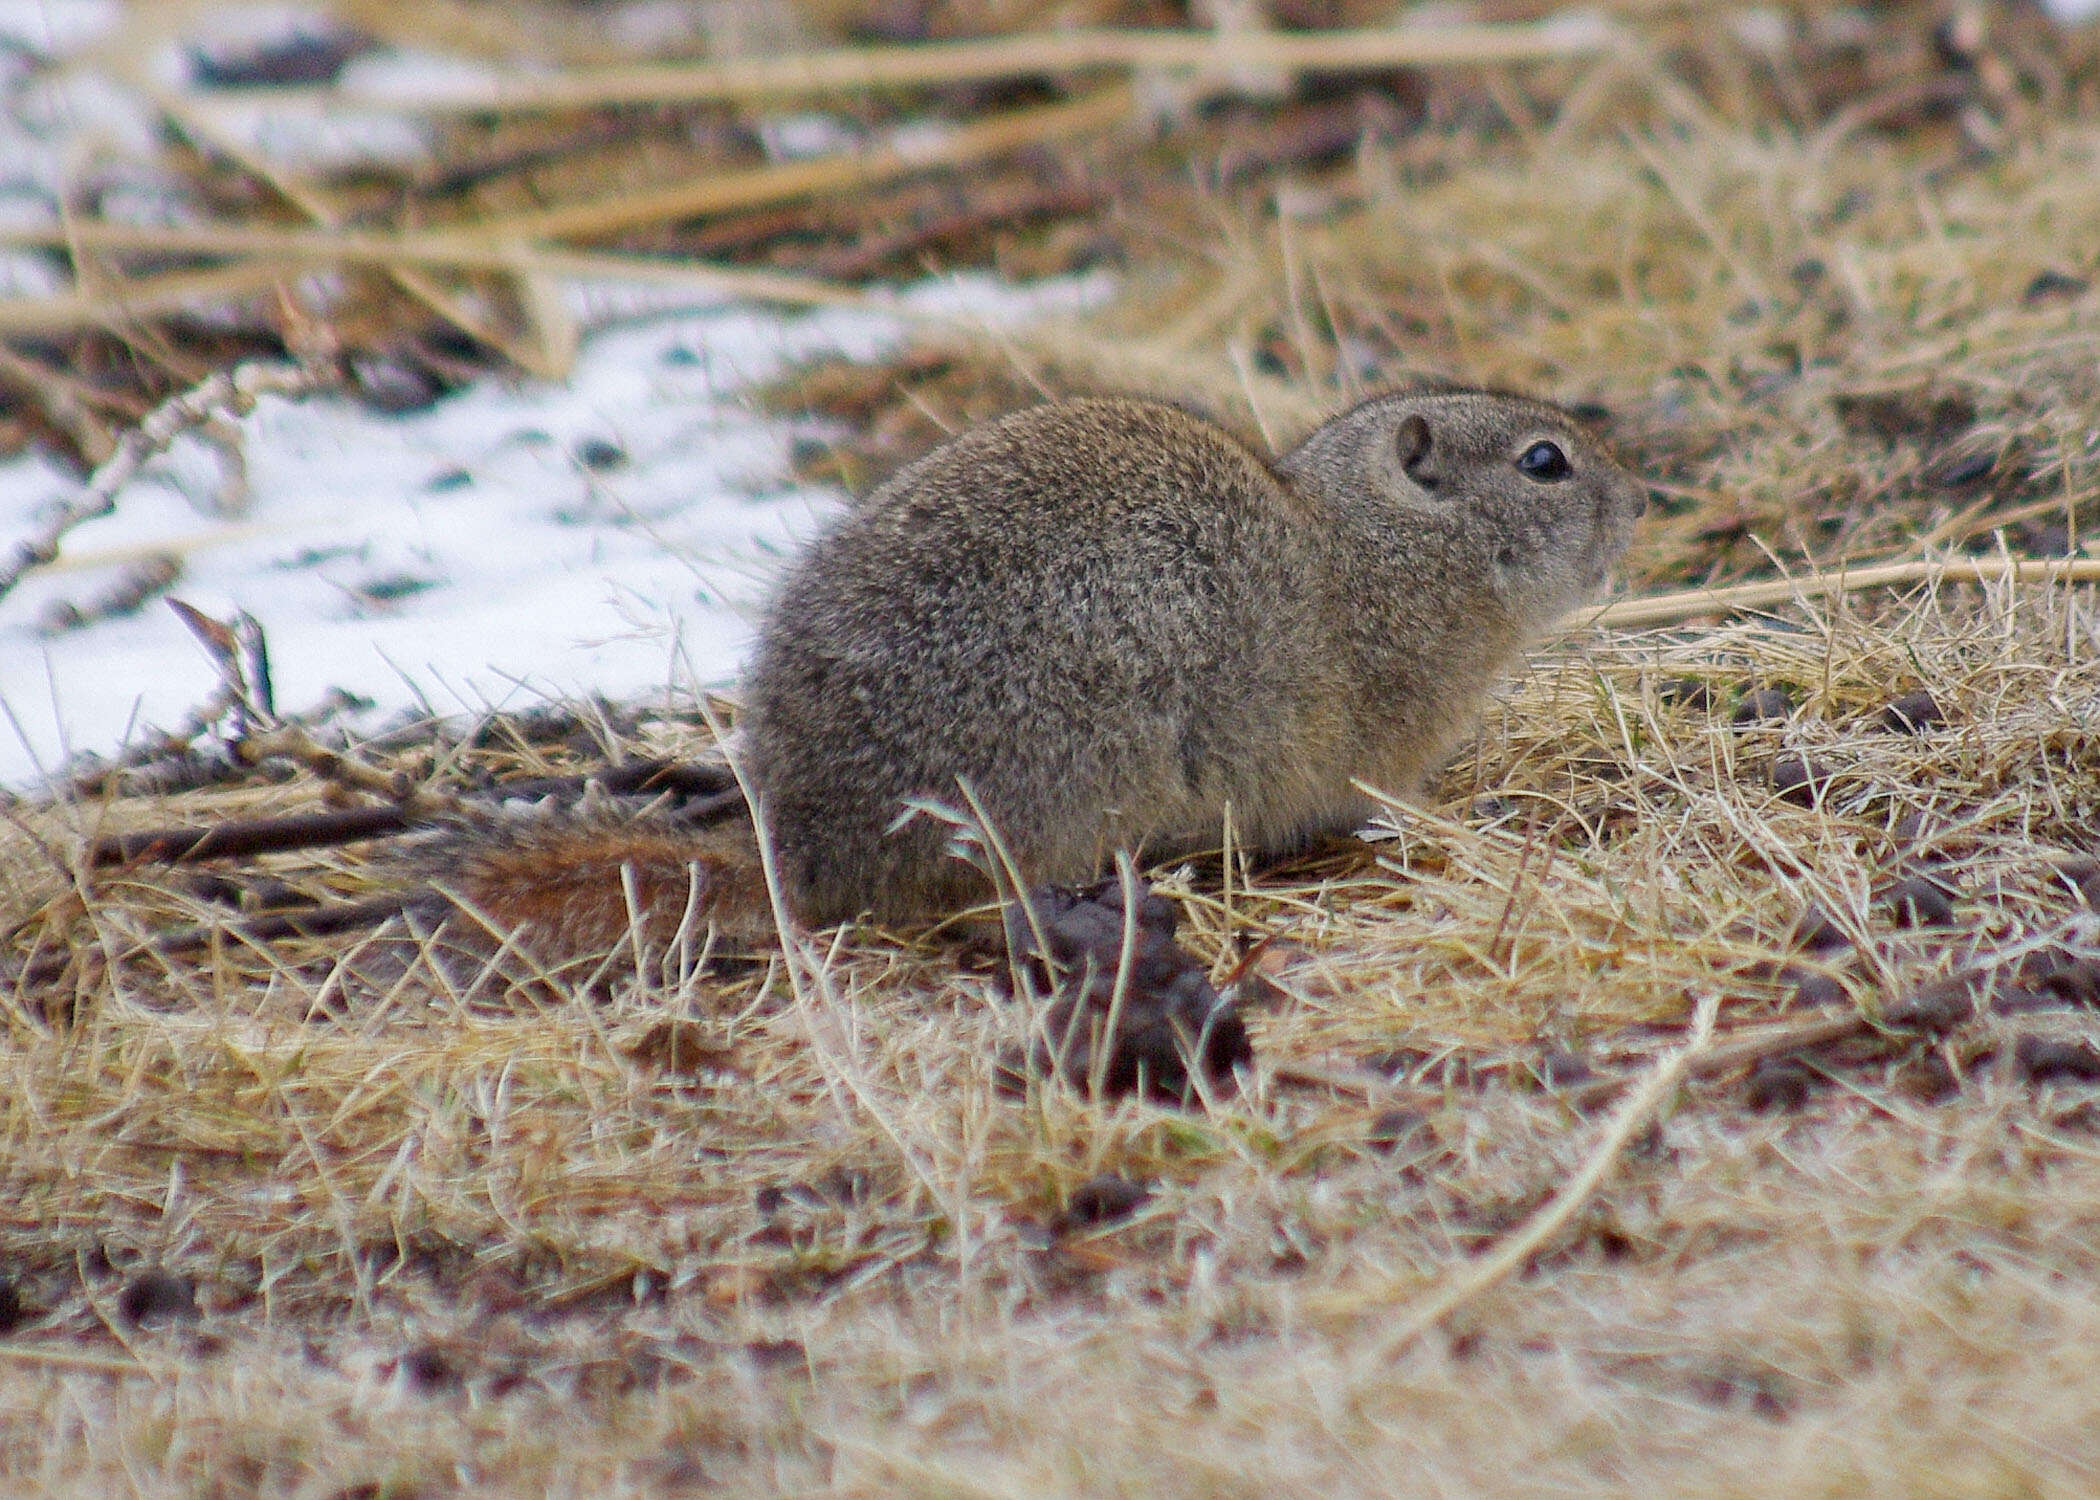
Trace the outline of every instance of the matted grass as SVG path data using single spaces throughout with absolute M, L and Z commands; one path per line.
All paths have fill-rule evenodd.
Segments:
M 7 997 L 0 1054 L 0 1260 L 14 1304 L 0 1354 L 0 1473 L 56 1494 L 808 1493 L 2089 1495 L 2100 1482 L 2100 1127 L 2089 1007 L 2026 1008 L 2034 954 L 2100 964 L 2089 859 L 2100 854 L 2100 615 L 2090 586 L 2001 582 L 1857 591 L 1638 632 L 1580 628 L 1535 653 L 1422 808 L 1399 808 L 1366 847 L 1280 867 L 1154 871 L 1219 977 L 1242 966 L 1259 1060 L 1241 1092 L 1186 1111 L 1001 1081 L 1000 1055 L 1027 1032 L 998 965 L 952 937 L 818 933 L 799 986 L 780 965 L 519 986 L 390 932 L 166 956 L 132 952 L 139 934 L 226 917 L 224 896 L 162 869 L 79 874 L 93 833 L 320 805 L 311 778 L 15 807 L 0 834 L 0 911 L 18 942 L 131 955 Z M 1652 54 L 1570 68 L 1550 106 L 1498 88 L 1520 127 L 1407 131 L 1264 203 L 1205 188 L 1150 205 L 1124 303 L 1103 319 L 899 366 L 922 425 L 886 424 L 896 445 L 1044 386 L 1165 389 L 1282 438 L 1366 382 L 1424 369 L 1605 404 L 1613 436 L 1663 493 L 1628 566 L 1637 593 L 1864 561 L 2075 552 L 2100 498 L 2100 304 L 2091 76 L 2030 72 L 1987 118 L 1884 130 L 1803 63 L 1801 95 L 1724 34 L 1691 49 L 1663 18 Z M 1611 1082 L 1636 1089 L 1712 1003 L 1720 1048 L 1839 1015 L 1899 1016 L 1953 977 L 1997 1002 L 1939 1028 L 1868 1032 L 1774 1070 L 1694 1069 L 1608 1153 Z M 353 898 L 401 867 L 384 849 L 257 861 L 301 890 Z M 1861 96 L 1900 101 L 1927 37 L 1897 20 L 1865 45 Z M 1556 1231 L 1493 1283 L 1466 1283 L 1590 1167 L 1602 1174 Z M 1901 926 L 1886 893 L 1921 873 L 1953 892 L 1950 924 Z M 643 754 L 697 752 L 707 737 L 677 711 L 617 728 Z M 575 766 L 522 733 L 445 771 Z M 1948 721 L 1920 736 L 1890 732 L 1885 707 L 1925 689 Z M 1811 901 L 1851 943 L 1796 952 Z M 1741 700 L 1784 690 L 1790 719 L 1737 724 Z M 440 760 L 427 745 L 369 752 L 422 778 Z M 1821 789 L 1774 785 L 1783 756 L 1813 761 Z M 1122 1217 L 1111 1176 L 1150 1190 Z

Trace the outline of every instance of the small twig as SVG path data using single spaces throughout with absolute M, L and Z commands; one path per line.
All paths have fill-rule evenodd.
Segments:
M 28 573 L 54 560 L 67 533 L 86 522 L 113 513 L 119 493 L 151 459 L 161 453 L 180 435 L 224 415 L 244 416 L 264 394 L 302 396 L 337 385 L 339 377 L 335 370 L 315 365 L 274 362 L 251 362 L 216 372 L 193 387 L 167 399 L 118 439 L 114 453 L 96 469 L 79 495 L 50 507 L 32 536 L 16 544 L 11 557 L 0 569 L 0 598 L 4 598 Z
M 1134 864 L 1127 850 L 1117 849 L 1115 863 L 1123 905 L 1121 941 L 1108 1007 L 1092 1049 L 1092 1060 L 1087 1081 L 1088 1097 L 1097 1104 L 1104 1099 L 1107 1073 L 1120 1039 L 1122 1017 L 1136 962 L 1138 942 L 1138 914 L 1142 897 Z M 1085 1007 L 1077 1004 L 1074 1009 L 1075 1019 Z M 1047 964 L 1052 956 L 1046 948 L 1042 956 Z M 1191 1076 L 1199 1070 L 1192 1061 L 1190 1069 Z M 1083 986 L 1086 978 L 1082 974 L 1077 982 Z
M 165 956 L 201 950 L 217 938 L 231 937 L 259 945 L 289 937 L 318 937 L 379 925 L 415 902 L 422 893 L 400 893 L 288 912 L 272 913 L 233 923 L 195 928 L 160 939 L 151 944 L 149 950 Z
M 2021 583 L 2100 583 L 2100 559 L 2033 560 L 1980 558 L 1975 559 L 1918 560 L 1823 573 L 1806 578 L 1691 590 L 1585 608 L 1565 615 L 1559 625 L 1565 629 L 1595 626 L 1634 628 L 1671 623 L 1703 615 L 1764 608 L 1884 587 L 1899 587 L 1916 583 L 1984 583 L 2006 581 Z
M 1364 95 L 1359 93 L 1324 103 L 1301 104 L 1263 119 L 1258 130 L 1243 138 L 1236 133 L 1218 147 L 1215 168 L 1221 186 L 1241 183 L 1280 168 L 1300 166 L 1356 150 L 1367 136 L 1377 133 L 1377 119 L 1366 107 Z
M 1508 934 L 1535 852 L 1544 849 L 1546 868 L 1541 875 L 1542 880 L 1551 875 L 1555 842 L 1565 829 L 1565 815 L 1541 836 L 1544 824 L 1534 824 L 1527 832 L 1496 924 L 1485 950 L 1489 962 L 1499 966 L 1509 961 L 1503 955 L 1503 940 Z M 1512 938 L 1509 958 L 1514 958 L 1515 942 Z
M 392 803 L 318 813 L 236 820 L 202 826 L 169 827 L 101 837 L 87 847 L 89 868 L 156 863 L 190 862 L 332 846 L 406 831 L 446 816 L 446 809 Z M 652 760 L 593 774 L 502 782 L 474 794 L 477 799 L 529 799 L 578 796 L 594 785 L 615 796 L 670 792 L 697 799 L 677 809 L 677 820 L 686 827 L 707 824 L 744 807 L 742 793 L 734 784 L 722 789 L 712 768 Z
M 1720 997 L 1709 993 L 1698 1003 L 1690 1039 L 1655 1067 L 1607 1125 L 1580 1172 L 1523 1226 L 1488 1253 L 1446 1279 L 1440 1287 L 1402 1309 L 1397 1325 L 1376 1340 L 1358 1367 L 1366 1378 L 1372 1377 L 1433 1326 L 1516 1271 L 1554 1239 L 1602 1184 L 1623 1150 L 1679 1086 L 1691 1064 L 1710 1042 Z M 1355 1299 L 1355 1312 L 1390 1300 L 1383 1290 Z
M 322 745 L 302 726 L 286 723 L 240 740 L 235 745 L 236 757 L 250 765 L 271 757 L 287 758 L 327 781 L 382 797 L 402 808 L 421 814 L 455 810 L 458 800 L 456 794 L 419 789 L 405 772 L 388 772 L 369 765 L 347 753 Z
M 241 857 L 299 849 L 325 847 L 405 831 L 421 820 L 399 805 L 382 805 L 311 814 L 234 821 L 205 827 L 165 828 L 96 839 L 87 850 L 87 864 L 92 868 Z

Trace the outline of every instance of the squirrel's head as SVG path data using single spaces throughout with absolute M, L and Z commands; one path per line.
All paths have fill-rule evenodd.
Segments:
M 1428 389 L 1377 396 L 1324 424 L 1277 464 L 1280 472 L 1307 497 L 1370 518 L 1393 516 L 1397 535 L 1420 534 L 1424 522 L 1442 535 L 1435 566 L 1474 568 L 1510 610 L 1540 624 L 1598 594 L 1627 545 L 1646 498 L 1645 486 L 1615 463 L 1565 410 L 1530 398 L 1478 390 Z

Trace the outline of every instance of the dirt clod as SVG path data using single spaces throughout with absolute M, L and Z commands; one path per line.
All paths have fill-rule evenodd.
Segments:
M 1404 1108 L 1391 1108 L 1382 1111 L 1371 1119 L 1365 1135 L 1365 1143 L 1374 1149 L 1387 1152 L 1394 1151 L 1423 1135 L 1427 1129 L 1427 1119 L 1419 1110 Z
M 2081 296 L 2090 289 L 2091 284 L 2088 278 L 2059 271 L 2052 268 L 2037 273 L 2023 290 L 2022 299 L 2029 306 L 2056 300 L 2071 300 Z
M 374 410 L 387 415 L 403 415 L 428 409 L 452 388 L 450 383 L 410 356 L 360 353 L 351 356 L 345 363 L 351 389 Z
M 1794 1003 L 1798 1006 L 1810 1008 L 1828 1007 L 1848 1003 L 1849 996 L 1842 982 L 1834 976 L 1820 971 L 1811 971 L 1803 974 L 1796 980 L 1794 988 Z
M 189 66 L 196 85 L 205 89 L 288 87 L 334 83 L 349 62 L 376 46 L 372 38 L 355 30 L 300 30 L 243 51 L 192 49 Z
M 1910 443 L 1930 449 L 1944 446 L 1974 423 L 1978 414 L 1975 404 L 1965 392 L 1939 388 L 1929 383 L 1888 389 L 1845 393 L 1835 397 L 1835 412 L 1845 427 L 1892 445 Z
M 1753 727 L 1768 724 L 1784 723 L 1791 719 L 1795 706 L 1792 697 L 1780 688 L 1762 688 L 1748 691 L 1739 700 L 1730 717 L 1730 723 L 1738 727 Z
M 577 462 L 593 473 L 604 473 L 620 468 L 628 462 L 628 455 L 621 446 L 605 438 L 592 437 L 585 439 L 576 446 L 575 455 Z
M 1888 1026 L 1939 1035 L 1949 1032 L 1969 1021 L 1976 1012 L 1976 998 L 1973 985 L 1965 980 L 1955 979 L 1924 986 L 1889 1004 L 1883 1012 L 1883 1020 Z
M 1110 879 L 1085 889 L 1042 888 L 1028 898 L 1050 951 L 1047 978 L 1052 996 L 1030 1062 L 1039 1074 L 1057 1068 L 1067 1080 L 1084 1088 L 1096 1078 L 1110 1095 L 1141 1091 L 1154 1097 L 1179 1101 L 1190 1091 L 1190 1059 L 1211 1083 L 1227 1083 L 1235 1065 L 1252 1061 L 1252 1047 L 1243 1020 L 1212 988 L 1203 964 L 1173 940 L 1179 914 L 1175 904 L 1141 886 L 1126 983 L 1117 995 L 1127 921 L 1122 882 Z M 1018 911 L 1008 916 L 1009 941 L 1017 956 L 1041 963 L 1033 928 Z
M 1794 930 L 1792 944 L 1797 949 L 1812 953 L 1832 952 L 1852 946 L 1853 939 L 1836 921 L 1820 902 L 1811 900 L 1804 908 Z
M 639 1065 L 682 1076 L 695 1077 L 707 1072 L 734 1069 L 736 1062 L 735 1048 L 724 1045 L 721 1037 L 694 1020 L 674 1017 L 656 1023 L 625 1049 L 627 1057 Z
M 1746 1083 L 1746 1101 L 1752 1109 L 1762 1112 L 1796 1112 L 1804 1106 L 1819 1081 L 1814 1070 L 1799 1058 L 1777 1057 L 1763 1059 L 1753 1067 Z
M 1881 724 L 1888 732 L 1909 735 L 1920 735 L 1947 722 L 1946 715 L 1930 693 L 1920 690 L 1901 696 L 1887 705 L 1881 716 Z
M 191 1279 L 155 1267 L 142 1270 L 133 1276 L 118 1294 L 116 1306 L 121 1321 L 130 1326 L 141 1327 L 155 1321 L 189 1319 L 199 1316 L 195 1286 Z
M 2019 1038 L 2014 1047 L 2014 1062 L 2022 1076 L 2035 1083 L 2055 1080 L 2100 1081 L 2100 1049 L 2087 1041 L 2074 1041 L 2029 1034 Z
M 1940 928 L 1954 925 L 1956 918 L 1952 896 L 1943 883 L 1936 879 L 1913 875 L 1900 880 L 1883 893 L 1880 904 L 1887 909 L 1898 926 L 1909 928 Z
M 1959 1092 L 1962 1080 L 1941 1050 L 1936 1049 L 1927 1052 L 1899 1070 L 1895 1078 L 1896 1086 L 1909 1097 L 1928 1103 L 1940 1103 Z
M 1101 1227 L 1129 1217 L 1151 1197 L 1153 1190 L 1149 1185 L 1111 1173 L 1102 1173 L 1088 1179 L 1074 1188 L 1066 1208 L 1056 1221 L 1056 1229 L 1061 1234 Z
M 1771 771 L 1771 784 L 1780 797 L 1799 806 L 1812 807 L 1818 802 L 1830 785 L 1832 772 L 1825 763 L 1804 755 L 1790 753 L 1775 758 Z
M 2072 886 L 2086 906 L 2100 909 L 2100 860 L 2081 858 L 2069 861 L 2058 867 L 2058 875 Z
M 1534 1071 L 1539 1081 L 1549 1089 L 1560 1089 L 1591 1080 L 1597 1076 L 1588 1059 L 1580 1053 L 1564 1048 L 1555 1048 L 1546 1052 L 1534 1065 Z
M 2100 1009 L 2100 959 L 2059 947 L 2050 947 L 2031 954 L 2019 965 L 2018 978 L 2020 985 L 2040 997 L 2045 1003 L 2065 1007 Z
M 1713 705 L 1714 697 L 1712 688 L 1705 680 L 1694 677 L 1678 677 L 1665 682 L 1657 693 L 1663 703 L 1698 712 L 1709 711 Z
M 412 1346 L 401 1355 L 398 1367 L 401 1378 L 408 1389 L 424 1394 L 433 1393 L 459 1383 L 460 1373 L 454 1361 L 445 1350 L 431 1342 Z

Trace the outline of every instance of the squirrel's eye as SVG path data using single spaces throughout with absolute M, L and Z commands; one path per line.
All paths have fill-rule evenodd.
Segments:
M 1517 468 L 1528 477 L 1538 482 L 1549 482 L 1563 478 L 1571 472 L 1571 466 L 1559 447 L 1549 441 L 1540 441 L 1528 448 L 1517 460 Z

